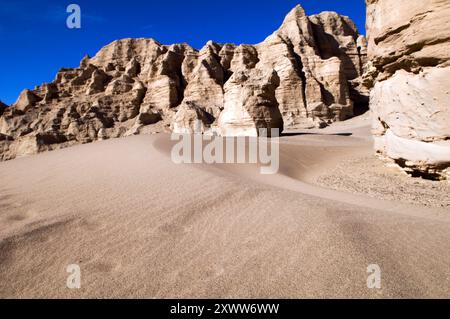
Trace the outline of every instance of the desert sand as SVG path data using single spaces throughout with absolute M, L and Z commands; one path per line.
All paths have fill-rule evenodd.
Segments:
M 167 134 L 135 136 L 83 145 L 0 163 L 0 297 L 86 298 L 90 297 L 111 298 L 328 298 L 340 297 L 363 298 L 450 297 L 450 211 L 448 201 L 448 182 L 430 182 L 393 174 L 383 174 L 384 170 L 393 170 L 374 157 L 368 119 L 364 116 L 317 131 L 292 131 L 281 139 L 281 169 L 277 175 L 260 175 L 257 165 L 175 165 L 170 158 L 171 143 Z M 378 263 L 382 271 L 382 290 L 367 289 L 367 266 Z M 68 264 L 79 264 L 81 268 L 81 290 L 71 290 L 66 287 Z M 367 164 L 375 169 L 367 173 Z

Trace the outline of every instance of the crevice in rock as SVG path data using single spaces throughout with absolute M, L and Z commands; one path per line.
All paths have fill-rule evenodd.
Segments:
M 374 39 L 374 43 L 377 45 L 381 42 L 392 36 L 396 35 L 402 31 L 409 28 L 411 24 L 409 23 L 408 23 L 393 29 L 392 28 L 386 32 L 382 35 Z
M 140 109 L 143 103 L 144 103 L 145 97 L 147 93 L 148 89 L 147 87 L 144 87 L 143 91 L 138 96 L 136 100 L 136 108 L 137 112 L 135 116 L 132 118 L 136 118 L 139 115 Z
M 407 165 L 407 160 L 403 159 L 394 159 L 394 162 L 401 168 L 409 175 L 414 178 L 420 178 L 428 180 L 437 181 L 439 181 L 443 179 L 441 174 L 437 173 L 441 170 L 443 170 L 449 166 L 447 165 L 443 165 L 425 169 L 420 169 L 417 167 Z
M 349 90 L 350 95 L 350 99 L 353 101 L 354 105 L 354 117 L 359 116 L 366 113 L 369 109 L 369 104 L 370 100 L 369 96 L 366 96 L 361 94 L 354 88 L 350 86 Z
M 222 88 L 228 81 L 232 76 L 233 74 L 234 73 L 230 70 L 232 69 L 228 69 L 224 71 L 224 85 L 223 83 Z
M 316 79 L 316 81 L 318 84 L 320 88 L 322 99 L 323 97 L 323 101 L 326 106 L 330 106 L 335 103 L 335 99 L 332 93 L 327 90 L 323 84 Z
M 362 50 L 361 46 L 357 46 L 358 57 L 358 61 L 359 65 L 358 64 L 359 70 L 359 74 L 361 74 L 361 76 L 364 72 L 364 68 L 362 59 L 362 55 L 361 50 Z
M 179 85 L 179 89 L 177 90 L 178 96 L 178 101 L 175 107 L 177 107 L 181 104 L 185 97 L 185 91 L 188 84 L 188 83 L 182 72 L 182 69 L 181 64 L 180 66 L 176 71 L 178 79 Z
M 390 75 L 394 73 L 399 70 L 405 70 L 409 72 L 417 73 L 420 71 L 420 67 L 436 66 L 446 61 L 444 61 L 438 58 L 430 57 L 432 58 L 416 58 L 410 55 L 414 54 L 413 53 L 421 51 L 425 46 L 431 46 L 450 41 L 450 37 L 435 39 L 432 41 L 425 41 L 414 43 L 408 46 L 406 46 L 406 50 L 403 52 L 398 52 L 393 56 L 389 56 L 388 58 L 378 59 L 374 59 L 374 64 L 380 71 L 380 73 L 386 72 Z

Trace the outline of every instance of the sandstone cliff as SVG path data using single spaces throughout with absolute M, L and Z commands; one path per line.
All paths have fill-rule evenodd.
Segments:
M 370 107 L 373 113 L 373 130 L 375 137 L 376 149 L 380 155 L 393 160 L 411 174 L 435 178 L 444 178 L 449 176 L 450 156 L 450 21 L 450 2 L 446 0 L 366 0 L 367 10 L 368 54 L 370 61 L 367 73 L 364 77 L 365 85 L 371 88 Z
M 259 128 L 267 129 L 300 126 L 305 127 L 321 127 L 350 117 L 367 103 L 367 92 L 360 84 L 367 53 L 365 38 L 359 34 L 355 25 L 350 19 L 329 11 L 308 17 L 301 6 L 297 6 L 287 16 L 279 30 L 258 45 L 241 45 L 208 43 L 199 51 L 186 44 L 163 45 L 152 39 L 126 39 L 113 42 L 102 49 L 92 58 L 86 56 L 77 68 L 60 70 L 53 82 L 22 92 L 16 103 L 0 117 L 0 132 L 2 136 L 0 158 L 4 160 L 57 148 L 104 139 L 172 129 L 177 132 L 192 132 L 197 119 L 203 123 L 203 131 L 214 129 L 222 135 L 257 135 Z

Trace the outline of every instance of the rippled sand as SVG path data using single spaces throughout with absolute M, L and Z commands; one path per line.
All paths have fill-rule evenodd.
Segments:
M 411 203 L 398 192 L 394 200 L 339 185 L 339 165 L 373 157 L 368 125 L 364 119 L 357 119 L 323 131 L 293 132 L 281 139 L 281 166 L 279 174 L 264 176 L 255 165 L 174 165 L 170 159 L 171 142 L 168 135 L 138 136 L 83 145 L 0 164 L 0 297 L 70 297 L 215 298 L 382 297 L 450 297 L 450 211 L 430 189 L 432 205 Z M 396 191 L 390 178 L 367 178 L 364 171 L 368 165 L 354 165 L 346 179 L 355 179 L 355 184 L 368 183 L 380 189 L 385 183 L 389 190 Z M 367 266 L 378 263 L 382 271 L 382 290 L 367 289 Z M 71 290 L 66 287 L 68 264 L 79 264 L 81 269 L 81 290 Z

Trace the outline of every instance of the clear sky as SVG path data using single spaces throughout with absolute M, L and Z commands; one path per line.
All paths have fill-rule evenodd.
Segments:
M 164 44 L 186 42 L 199 49 L 209 40 L 221 43 L 259 43 L 279 27 L 287 13 L 297 4 L 302 4 L 308 15 L 325 11 L 334 11 L 351 17 L 356 23 L 361 33 L 365 33 L 365 9 L 364 0 L 225 0 L 221 1 L 209 0 L 128 0 L 124 1 L 106 0 L 74 0 L 70 1 L 52 0 L 0 0 L 0 100 L 8 104 L 13 103 L 24 88 L 32 88 L 43 83 L 52 81 L 60 67 L 76 67 L 85 54 L 94 55 L 103 46 L 117 39 L 133 37 L 151 37 Z M 65 8 L 72 3 L 80 5 L 82 13 L 81 18 L 81 29 L 67 29 L 66 22 L 68 15 Z

